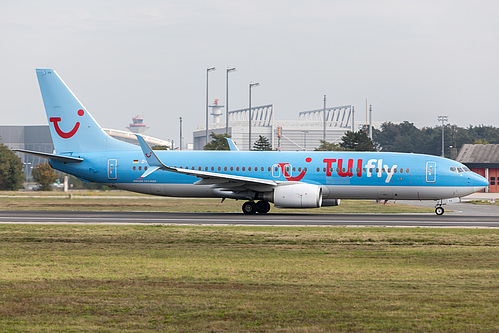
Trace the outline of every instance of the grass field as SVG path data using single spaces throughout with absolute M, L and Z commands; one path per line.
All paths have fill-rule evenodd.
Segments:
M 0 225 L 0 331 L 5 332 L 107 332 L 130 331 L 193 332 L 333 332 L 337 331 L 454 332 L 499 332 L 499 230 L 491 229 L 293 227 L 239 227 Z
M 68 199 L 68 194 L 61 192 L 0 192 L 0 210 L 78 210 L 123 211 L 164 211 L 187 212 L 240 212 L 243 201 L 227 200 L 221 204 L 221 199 L 189 199 L 148 196 L 122 191 L 95 192 L 89 191 L 87 192 L 73 192 L 73 199 Z M 411 206 L 390 202 L 385 205 L 374 201 L 342 200 L 340 206 L 315 209 L 305 209 L 291 210 L 272 207 L 271 212 L 331 213 L 432 213 L 434 209 L 428 208 Z

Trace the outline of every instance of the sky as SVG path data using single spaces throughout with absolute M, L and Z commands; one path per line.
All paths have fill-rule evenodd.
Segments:
M 364 120 L 366 100 L 373 107 L 373 121 L 412 122 L 419 126 L 438 126 L 437 115 L 448 115 L 450 123 L 464 127 L 481 124 L 499 126 L 498 94 L 499 88 L 499 2 L 492 0 L 465 1 L 461 0 L 357 0 L 310 0 L 306 1 L 286 0 L 160 0 L 77 0 L 20 0 L 14 1 L 0 0 L 0 62 L 3 66 L 0 87 L 1 124 L 47 124 L 34 68 L 54 68 L 103 128 L 125 129 L 136 114 L 143 115 L 150 129 L 144 134 L 179 141 L 179 117 L 183 118 L 184 142 L 192 142 L 192 130 L 205 123 L 206 69 L 214 65 L 217 70 L 209 74 L 209 100 L 219 99 L 224 105 L 226 68 L 235 66 L 238 70 L 230 74 L 230 110 L 248 107 L 249 82 L 261 83 L 252 90 L 252 105 L 274 104 L 276 119 L 298 120 L 298 112 L 323 108 L 323 95 L 327 95 L 327 106 L 354 105 L 357 120 Z

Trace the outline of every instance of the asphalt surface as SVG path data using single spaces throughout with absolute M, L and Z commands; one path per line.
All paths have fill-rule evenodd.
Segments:
M 253 225 L 280 226 L 379 226 L 402 227 L 454 227 L 499 228 L 499 215 L 473 215 L 449 214 L 438 216 L 431 214 L 395 214 L 391 215 L 373 214 L 281 214 L 270 213 L 263 215 L 245 215 L 241 213 L 183 213 L 161 212 L 89 212 L 67 211 L 0 211 L 0 223 L 51 224 L 144 224 L 213 225 L 244 225 L 249 226 Z

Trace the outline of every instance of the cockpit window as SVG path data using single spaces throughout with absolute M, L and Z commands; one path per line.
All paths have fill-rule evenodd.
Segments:
M 469 172 L 471 171 L 468 167 L 462 166 L 464 167 L 450 167 L 450 171 L 453 172 L 458 173 Z

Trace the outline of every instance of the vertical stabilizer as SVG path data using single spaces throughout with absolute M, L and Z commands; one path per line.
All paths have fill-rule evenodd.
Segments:
M 93 151 L 124 150 L 137 149 L 136 146 L 115 139 L 106 134 L 87 110 L 64 82 L 54 70 L 50 69 L 37 69 L 36 71 L 54 146 L 57 153 L 85 152 Z

